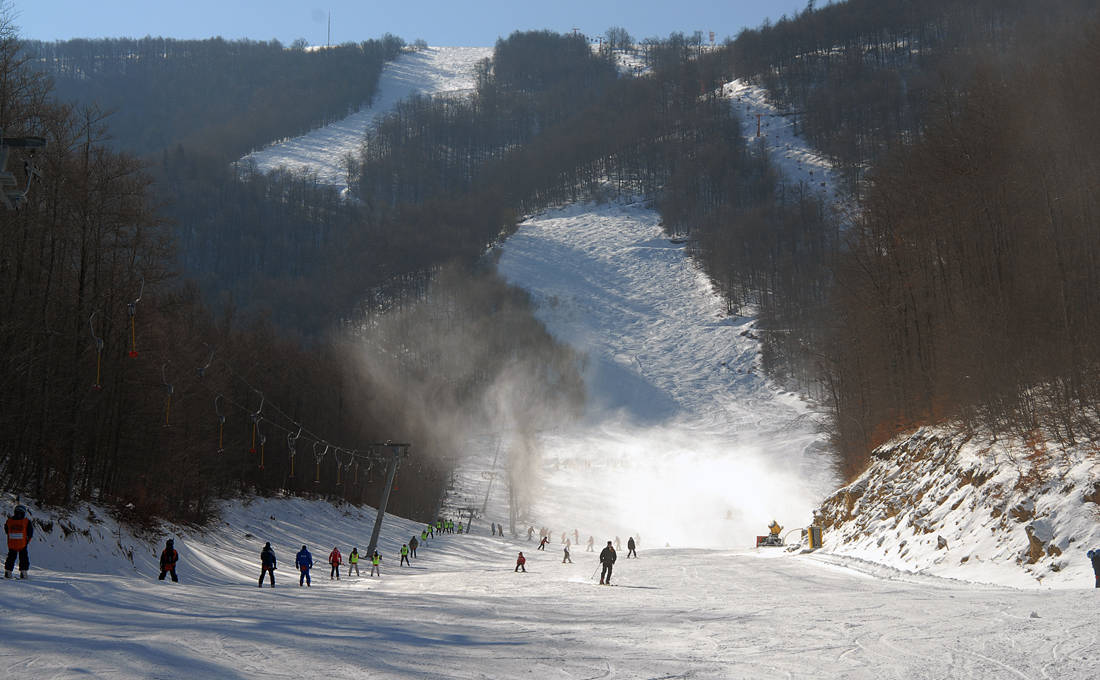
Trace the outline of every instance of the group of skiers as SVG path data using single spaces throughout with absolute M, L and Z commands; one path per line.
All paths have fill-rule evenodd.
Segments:
M 614 564 L 617 559 L 617 553 L 612 541 L 609 540 L 606 546 L 599 555 L 599 561 L 602 568 L 600 579 L 600 585 L 611 585 L 611 578 Z M 517 572 L 521 571 L 526 573 L 525 565 L 527 561 L 521 550 L 518 554 L 514 571 Z M 572 563 L 570 555 L 568 542 L 563 548 L 564 552 L 562 563 Z M 540 548 L 544 545 L 545 537 L 544 541 L 540 543 Z M 632 538 L 630 544 L 634 543 Z
M 410 557 L 415 558 L 418 547 L 438 533 L 465 533 L 462 523 L 440 518 L 436 522 L 427 524 L 418 537 L 414 535 L 400 547 L 400 566 L 411 566 Z M 275 587 L 275 572 L 277 568 L 277 559 L 272 545 L 268 541 L 260 552 L 261 572 L 257 586 L 262 588 L 266 576 L 271 588 Z M 179 558 L 172 539 L 168 539 L 160 557 L 160 568 L 159 581 L 170 575 L 173 581 L 178 582 L 175 566 Z M 299 586 L 311 587 L 311 570 L 314 566 L 313 557 L 306 545 L 302 545 L 295 558 L 295 568 L 299 573 Z M 339 580 L 344 558 L 338 547 L 334 547 L 327 558 L 330 568 L 330 580 Z M 348 578 L 353 574 L 360 577 L 359 564 L 361 557 L 355 546 L 347 556 Z M 370 577 L 381 577 L 382 556 L 375 549 L 368 558 L 371 565 Z M 15 540 L 12 536 L 21 537 L 21 533 L 8 531 L 9 535 L 9 563 L 7 574 L 10 578 L 10 564 L 14 561 L 16 553 L 10 550 Z M 27 567 L 26 547 L 23 540 L 21 551 L 21 574 L 25 574 Z M 26 511 L 19 506 L 15 512 L 22 519 Z M 22 528 L 22 524 L 16 523 L 14 517 L 7 524 Z M 28 522 L 25 531 L 29 541 L 31 528 Z
M 310 571 L 314 565 L 313 558 L 306 545 L 302 545 L 301 549 L 296 553 L 295 566 L 299 573 L 299 586 L 311 587 L 311 576 Z M 262 588 L 265 574 L 270 577 L 270 586 L 274 588 L 274 572 L 277 568 L 277 560 L 269 541 L 260 552 L 261 564 L 261 574 L 257 586 Z M 340 580 L 340 569 L 343 564 L 343 556 L 338 547 L 334 547 L 327 558 L 330 565 L 330 580 Z M 360 557 L 357 546 L 348 554 L 348 578 L 354 572 L 356 576 L 360 576 L 359 567 Z M 378 551 L 374 550 L 369 557 L 371 568 L 370 577 L 376 576 L 381 577 L 380 569 L 382 558 Z M 408 551 L 408 544 L 402 546 L 402 555 Z

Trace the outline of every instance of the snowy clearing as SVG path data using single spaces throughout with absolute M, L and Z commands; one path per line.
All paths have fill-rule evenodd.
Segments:
M 358 155 L 367 129 L 377 118 L 393 109 L 398 102 L 414 94 L 436 95 L 469 91 L 475 87 L 474 68 L 477 62 L 492 55 L 492 48 L 460 47 L 430 47 L 423 50 L 406 52 L 384 66 L 379 82 L 378 91 L 370 105 L 340 121 L 312 131 L 305 135 L 280 142 L 245 156 L 241 161 L 254 163 L 258 170 L 266 172 L 282 167 L 292 170 L 310 170 L 316 173 L 319 182 L 347 190 L 345 157 L 349 154 Z

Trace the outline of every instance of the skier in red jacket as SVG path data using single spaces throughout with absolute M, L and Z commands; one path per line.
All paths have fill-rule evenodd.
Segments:
M 19 561 L 20 578 L 26 578 L 26 574 L 29 568 L 29 558 L 27 548 L 33 535 L 33 526 L 26 516 L 26 508 L 22 505 L 16 505 L 12 516 L 5 522 L 4 529 L 7 538 L 8 552 L 5 563 L 5 578 L 11 578 L 17 556 Z
M 342 564 L 342 555 L 336 546 L 330 554 L 328 560 L 331 566 L 330 580 L 334 579 L 339 580 L 340 567 Z
M 515 570 L 516 572 L 521 571 L 526 572 L 525 565 L 526 560 L 522 552 L 519 552 L 518 558 L 517 558 Z

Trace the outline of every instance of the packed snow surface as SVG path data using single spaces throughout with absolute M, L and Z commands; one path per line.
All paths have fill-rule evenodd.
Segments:
M 835 487 L 809 407 L 760 376 L 750 319 L 731 318 L 682 249 L 663 238 L 654 212 L 633 204 L 571 206 L 533 217 L 502 247 L 501 272 L 531 293 L 552 333 L 586 353 L 589 401 L 584 419 L 533 434 L 538 477 L 526 491 L 526 523 L 551 528 L 552 542 L 541 552 L 520 523 L 514 536 L 490 536 L 485 523 L 507 521 L 506 485 L 499 475 L 515 452 L 516 432 L 485 433 L 461 467 L 449 506 L 487 505 L 472 534 L 437 536 L 419 548 L 411 566 L 398 566 L 397 549 L 422 527 L 405 519 L 386 516 L 380 542 L 382 577 L 362 575 L 330 580 L 326 557 L 333 546 L 366 549 L 375 511 L 296 497 L 226 501 L 215 525 L 201 529 L 167 525 L 154 535 L 140 535 L 116 523 L 103 509 L 83 507 L 68 514 L 30 504 L 39 528 L 32 545 L 30 579 L 0 580 L 0 654 L 7 678 L 51 678 L 636 678 L 1093 678 L 1100 675 L 1100 640 L 1087 614 L 1099 590 L 1019 590 L 908 574 L 848 557 L 745 548 L 773 517 L 790 528 L 805 525 L 811 508 Z M 371 113 L 343 134 L 319 131 L 313 141 L 268 149 L 273 166 L 303 162 L 338 184 L 340 156 L 356 147 L 369 118 L 409 91 L 401 83 L 443 91 L 469 87 L 463 69 L 444 70 L 432 60 L 458 58 L 454 47 L 404 57 L 388 73 Z M 611 587 L 598 586 L 596 555 L 583 547 L 591 535 L 596 549 L 618 536 L 622 543 Z M 179 583 L 156 580 L 157 555 L 169 535 L 180 552 Z M 257 588 L 260 547 L 270 540 L 279 558 L 276 588 Z M 298 587 L 293 554 L 305 543 L 314 555 L 312 587 Z M 626 537 L 639 538 L 639 559 L 626 559 Z M 563 563 L 565 531 L 572 541 L 572 563 Z M 519 550 L 528 557 L 526 574 L 514 571 Z

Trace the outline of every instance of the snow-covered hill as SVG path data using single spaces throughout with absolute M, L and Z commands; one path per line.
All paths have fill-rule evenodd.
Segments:
M 263 173 L 281 167 L 315 172 L 320 182 L 336 186 L 343 190 L 347 188 L 346 158 L 348 154 L 358 155 L 366 131 L 376 118 L 392 110 L 397 103 L 413 94 L 440 95 L 470 91 L 475 87 L 475 63 L 492 56 L 492 48 L 466 47 L 431 47 L 417 51 L 408 51 L 384 66 L 379 82 L 378 91 L 370 105 L 340 121 L 295 138 L 281 141 L 245 157 L 242 161 L 253 163 Z
M 499 473 L 518 452 L 517 433 L 502 429 L 471 443 L 471 455 L 460 465 L 450 509 L 489 502 L 473 533 L 430 539 L 409 567 L 397 566 L 396 550 L 420 525 L 388 516 L 382 531 L 383 574 L 328 580 L 324 560 L 332 546 L 365 549 L 375 512 L 298 497 L 225 501 L 217 525 L 201 528 L 166 525 L 147 535 L 122 528 L 100 507 L 64 513 L 31 505 L 40 530 L 31 546 L 31 579 L 0 581 L 0 652 L 6 676 L 22 678 L 269 678 L 309 676 L 388 678 L 955 678 L 1093 678 L 1100 674 L 1100 643 L 1087 613 L 1091 579 L 1069 555 L 1082 546 L 1053 537 L 1087 534 L 1089 466 L 1040 465 L 1031 505 L 1020 505 L 1003 453 L 926 432 L 885 452 L 866 478 L 825 503 L 829 552 L 808 555 L 745 548 L 773 517 L 790 528 L 803 525 L 836 484 L 811 408 L 760 376 L 751 319 L 731 318 L 682 249 L 662 238 L 656 215 L 640 204 L 572 205 L 529 218 L 503 247 L 499 268 L 508 279 L 530 291 L 550 331 L 588 354 L 589 411 L 583 421 L 536 434 L 530 461 L 540 472 L 525 490 L 530 522 L 553 530 L 551 548 L 538 552 L 521 525 L 515 537 L 488 536 L 486 523 L 506 521 L 507 498 Z M 1018 525 L 1032 525 L 1042 582 L 1021 590 L 909 573 L 915 557 L 951 555 L 939 565 L 966 564 L 945 575 L 989 582 L 1006 574 L 986 556 L 1019 556 Z M 641 537 L 638 560 L 620 554 L 611 588 L 595 585 L 596 555 L 576 545 L 567 564 L 558 534 L 575 529 L 585 538 Z M 391 73 L 374 107 L 397 98 L 401 82 L 433 83 L 437 91 L 461 88 L 466 70 L 434 81 L 431 53 L 411 62 L 405 81 Z M 325 176 L 338 183 L 339 155 L 358 144 L 364 122 L 350 124 L 344 143 L 321 132 L 317 162 L 333 163 Z M 1005 507 L 989 522 L 1015 528 L 966 553 L 965 542 L 988 528 L 979 510 L 997 488 Z M 178 583 L 156 581 L 156 556 L 166 536 L 173 537 L 181 555 Z M 260 546 L 271 540 L 280 561 L 276 589 L 258 588 Z M 304 543 L 317 561 L 312 588 L 297 587 L 292 555 Z M 895 569 L 864 560 L 883 560 L 879 536 L 902 547 Z M 302 157 L 291 144 L 266 151 L 276 167 Z M 948 544 L 938 553 L 928 542 L 933 519 Z M 528 557 L 526 574 L 513 570 L 519 550 Z M 1025 466 L 1034 450 L 1010 459 Z

